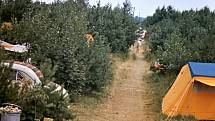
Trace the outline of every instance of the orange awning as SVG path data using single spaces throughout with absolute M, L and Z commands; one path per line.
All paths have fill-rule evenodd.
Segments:
M 210 86 L 214 86 L 215 88 L 215 78 L 207 77 L 194 77 L 194 81 L 197 81 L 206 85 Z

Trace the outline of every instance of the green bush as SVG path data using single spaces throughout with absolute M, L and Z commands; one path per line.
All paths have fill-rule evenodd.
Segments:
M 35 87 L 32 89 L 21 87 L 21 89 L 18 85 L 14 84 L 11 84 L 11 80 L 6 80 L 8 81 L 3 80 L 5 81 L 1 81 L 0 86 L 2 87 L 0 91 L 0 96 L 1 98 L 0 103 L 9 103 L 16 104 L 20 106 L 22 110 L 21 116 L 21 120 L 28 120 L 32 121 L 35 119 L 41 119 L 41 120 L 45 117 L 49 117 L 54 119 L 56 121 L 60 121 L 63 119 L 72 119 L 74 116 L 71 111 L 69 107 L 70 103 L 68 98 L 64 98 L 60 93 L 56 92 L 51 92 L 54 90 L 50 90 L 45 88 L 39 87 Z
M 19 22 L 22 19 L 23 15 L 32 4 L 32 0 L 0 0 L 0 23 L 3 22 L 8 21 L 6 22 L 13 21 L 11 20 L 16 18 Z
M 71 0 L 64 3 L 59 2 L 48 6 L 42 7 L 42 5 L 35 15 L 35 9 L 34 11 L 26 14 L 22 21 L 19 22 L 16 26 L 15 32 L 16 36 L 15 41 L 19 41 L 26 42 L 31 44 L 31 48 L 30 57 L 32 57 L 33 63 L 38 66 L 43 65 L 48 61 L 50 62 L 49 67 L 53 72 L 52 74 L 55 81 L 60 84 L 64 84 L 66 89 L 73 95 L 88 93 L 92 91 L 101 91 L 104 87 L 111 79 L 111 61 L 109 57 L 110 50 L 107 44 L 104 43 L 105 39 L 101 36 L 99 34 L 95 36 L 95 41 L 92 46 L 88 48 L 87 44 L 83 38 L 85 33 L 87 33 L 87 9 L 84 3 L 76 2 Z
M 49 5 L 36 5 L 31 7 L 27 13 L 25 13 L 22 20 L 14 23 L 14 29 L 5 34 L 3 33 L 6 42 L 9 37 L 10 39 L 10 43 L 29 43 L 31 47 L 29 52 L 25 54 L 12 53 L 1 50 L 0 56 L 0 60 L 21 60 L 19 61 L 25 60 L 30 57 L 32 58 L 32 64 L 40 68 L 44 72 L 45 80 L 52 80 L 61 85 L 62 83 L 69 92 L 72 97 L 82 94 L 86 94 L 94 92 L 102 92 L 106 85 L 110 83 L 112 76 L 111 59 L 109 58 L 110 50 L 109 46 L 105 42 L 105 38 L 98 34 L 95 37 L 95 41 L 90 48 L 88 47 L 86 42 L 83 38 L 85 33 L 87 33 L 87 27 L 88 23 L 87 18 L 87 7 L 83 1 L 76 1 L 70 0 L 66 2 L 59 2 Z M 2 87 L 0 91 L 1 97 L 0 103 L 8 102 L 17 104 L 22 107 L 22 120 L 32 120 L 36 118 L 42 119 L 44 116 L 53 118 L 57 120 L 67 119 L 72 117 L 72 113 L 68 110 L 69 101 L 62 99 L 62 97 L 56 94 L 52 94 L 41 88 L 35 88 L 32 90 L 22 92 L 18 96 L 18 89 L 8 88 L 10 82 L 6 81 L 9 77 L 6 72 L 4 78 L 1 77 L 0 87 Z M 46 85 L 46 82 L 42 83 Z
M 215 26 L 214 22 L 215 18 L 215 13 L 210 11 L 207 7 L 199 10 L 195 10 L 184 11 L 180 12 L 175 10 L 170 6 L 166 7 L 168 8 L 163 7 L 162 9 L 158 8 L 153 16 L 147 17 L 144 23 L 145 28 L 149 31 L 150 35 L 149 39 L 150 47 L 155 55 L 162 63 L 166 65 L 167 69 L 174 70 L 178 70 L 185 64 L 189 61 L 211 62 L 215 62 L 214 60 L 215 58 L 214 53 L 215 51 L 213 46 L 215 37 L 214 34 Z

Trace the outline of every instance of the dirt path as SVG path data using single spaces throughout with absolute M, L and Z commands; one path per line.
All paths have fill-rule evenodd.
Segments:
M 100 104 L 93 108 L 78 109 L 77 120 L 80 121 L 155 121 L 155 115 L 152 109 L 153 100 L 150 98 L 150 94 L 149 90 L 150 87 L 148 83 L 150 81 L 143 78 L 149 73 L 148 68 L 149 70 L 149 64 L 145 61 L 143 59 L 143 54 L 136 54 L 136 60 L 132 59 L 132 55 L 127 61 L 123 62 L 122 61 L 117 63 L 117 68 L 115 71 L 113 83 L 108 96 L 106 100 Z M 133 55 L 133 53 L 130 54 Z

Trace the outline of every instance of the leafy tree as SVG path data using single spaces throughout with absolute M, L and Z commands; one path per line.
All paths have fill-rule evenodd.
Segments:
M 32 0 L 1 0 L 0 3 L 0 19 L 1 17 L 3 22 L 6 21 L 8 22 L 11 21 L 16 18 L 18 22 L 19 21 L 22 19 L 23 15 L 28 9 L 32 4 Z
M 128 0 L 123 3 L 123 7 L 118 6 L 114 8 L 112 8 L 112 6 L 108 4 L 102 7 L 101 7 L 100 2 L 98 2 L 97 6 L 93 6 L 88 8 L 88 19 L 89 21 L 88 30 L 93 33 L 98 33 L 106 38 L 106 43 L 110 45 L 111 51 L 115 53 L 127 53 L 129 48 L 132 43 L 133 45 L 133 40 L 136 39 L 135 32 L 137 29 L 137 25 L 134 18 L 133 13 L 133 9 L 129 1 Z
M 214 30 L 214 24 L 215 16 L 214 12 L 211 12 L 209 8 L 205 7 L 199 10 L 188 10 L 180 12 L 175 10 L 170 6 L 166 7 L 168 8 L 163 7 L 162 9 L 158 8 L 153 16 L 149 17 L 148 16 L 144 22 L 144 25 L 151 34 L 149 39 L 150 47 L 152 51 L 168 68 L 168 69 L 177 70 L 189 61 L 212 62 L 214 62 L 214 58 L 215 56 L 211 53 L 214 53 L 214 48 L 210 45 L 214 44 L 214 33 L 213 28 Z
M 76 2 L 71 0 L 64 3 L 58 2 L 53 4 L 49 6 L 41 7 L 37 14 L 33 13 L 26 14 L 25 18 L 16 26 L 16 37 L 17 41 L 27 42 L 31 44 L 31 51 L 30 55 L 33 59 L 35 64 L 39 66 L 48 60 L 51 62 L 50 69 L 54 71 L 55 69 L 54 75 L 55 81 L 60 84 L 64 84 L 65 88 L 70 91 L 71 95 L 83 94 L 84 93 L 89 93 L 92 91 L 100 91 L 111 78 L 111 65 L 109 56 L 109 47 L 104 44 L 104 39 L 99 35 L 96 36 L 92 47 L 88 48 L 86 43 L 83 38 L 85 33 L 87 33 L 87 24 L 88 24 L 86 16 L 87 16 L 86 7 L 85 3 Z M 34 15 L 32 18 L 32 14 Z

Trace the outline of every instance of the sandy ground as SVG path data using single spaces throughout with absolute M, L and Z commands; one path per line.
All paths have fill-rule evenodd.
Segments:
M 143 49 L 142 48 L 140 53 L 135 53 L 134 49 L 132 47 L 129 59 L 125 61 L 121 61 L 117 62 L 117 66 L 115 72 L 113 82 L 111 86 L 110 91 L 107 97 L 104 101 L 93 107 L 84 108 L 82 107 L 77 106 L 73 109 L 77 112 L 77 115 L 76 120 L 79 121 L 155 121 L 155 116 L 156 114 L 152 111 L 153 99 L 149 96 L 151 96 L 150 91 L 149 80 L 144 79 L 144 75 L 145 76 L 150 73 L 149 70 L 149 65 L 150 64 L 145 61 L 142 53 Z

